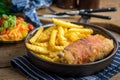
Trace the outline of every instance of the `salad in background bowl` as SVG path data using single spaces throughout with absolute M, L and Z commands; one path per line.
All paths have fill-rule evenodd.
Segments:
M 6 15 L 4 13 L 0 19 L 0 42 L 15 42 L 13 41 L 17 42 L 15 41 L 20 41 L 24 40 L 29 32 L 30 31 L 34 29 L 34 26 L 32 24 L 28 23 L 24 20 L 24 18 L 11 15 Z

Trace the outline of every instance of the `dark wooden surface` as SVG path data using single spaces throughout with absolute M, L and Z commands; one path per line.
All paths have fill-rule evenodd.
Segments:
M 10 64 L 10 60 L 18 56 L 26 54 L 25 46 L 24 45 L 24 41 L 21 42 L 12 44 L 1 44 L 0 42 L 0 80 L 27 80 L 27 77 L 22 74 L 16 70 L 12 68 Z M 90 21 L 90 22 L 104 27 L 108 29 L 108 30 L 112 30 L 113 35 L 119 40 L 120 40 L 120 0 L 100 0 L 100 5 L 101 9 L 103 7 L 117 7 L 118 11 L 117 12 L 105 13 L 99 13 L 99 14 L 111 16 L 112 18 L 112 20 L 108 20 L 98 19 L 92 18 Z M 64 20 L 67 20 L 73 22 L 77 22 L 80 18 L 80 16 L 73 16 L 75 17 L 71 17 Z M 110 80 L 120 80 L 120 73 L 116 74 L 118 75 L 113 76 Z M 48 13 L 48 11 L 44 9 L 40 9 L 36 12 L 38 12 L 38 14 Z M 58 8 L 54 6 L 51 7 L 57 11 L 66 11 L 66 10 Z M 40 18 L 41 21 L 45 23 L 49 22 L 51 20 L 49 19 L 42 19 Z

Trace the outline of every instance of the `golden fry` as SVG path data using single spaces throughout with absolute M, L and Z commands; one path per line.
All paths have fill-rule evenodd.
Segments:
M 64 46 L 67 45 L 68 45 L 67 39 L 64 37 L 64 31 L 63 27 L 59 26 L 58 29 L 58 39 L 60 43 L 60 45 Z
M 38 55 L 39 57 L 48 61 L 52 61 L 54 60 L 49 57 L 45 55 Z
M 48 52 L 47 48 L 38 46 L 32 44 L 26 43 L 27 48 L 35 52 L 42 54 L 49 54 L 49 50 Z
M 55 50 L 60 51 L 64 50 L 65 46 L 54 46 Z
M 40 43 L 36 42 L 32 44 L 42 47 L 46 47 L 47 49 L 48 45 L 48 42 L 46 42 Z
M 64 33 L 67 33 L 68 29 L 69 28 L 64 28 Z
M 62 46 L 56 46 L 55 43 L 57 35 L 57 30 L 53 30 L 50 37 L 49 43 L 50 47 L 49 46 L 50 50 L 54 51 L 58 50 L 59 51 L 64 49 L 64 47 Z
M 60 58 L 57 56 L 53 58 L 53 61 L 56 62 L 60 62 Z
M 42 32 L 40 36 L 38 37 L 37 42 L 45 42 L 49 40 L 49 36 L 46 34 Z
M 41 42 L 48 41 L 50 37 L 50 35 L 54 28 L 55 30 L 56 26 L 52 26 L 48 28 L 43 31 L 40 36 L 37 40 L 39 42 Z
M 58 25 L 59 26 L 65 27 L 66 28 L 83 28 L 83 26 L 74 24 L 69 22 L 58 19 L 53 18 L 52 20 L 54 24 Z
M 60 45 L 59 40 L 57 37 L 55 42 L 56 46 L 59 46 Z
M 60 60 L 59 55 L 58 57 L 59 52 L 60 51 L 56 52 L 51 52 L 49 53 L 49 57 L 53 59 L 54 62 L 59 62 Z
M 91 35 L 89 34 L 79 34 L 78 37 L 79 35 L 79 39 L 88 37 L 89 36 Z
M 93 30 L 91 29 L 84 28 L 84 29 L 72 28 L 68 30 L 70 31 L 68 32 L 80 32 L 82 34 L 92 34 L 93 32 Z
M 43 33 L 48 34 L 46 35 L 50 35 L 53 30 L 56 29 L 56 26 L 52 26 L 48 28 L 46 29 L 45 29 Z
M 71 41 L 75 41 L 79 39 L 79 36 L 74 32 L 75 33 L 70 33 L 66 34 L 66 37 Z
M 34 43 L 41 34 L 44 28 L 41 26 L 37 32 L 35 34 L 29 41 L 32 43 Z
M 90 34 L 82 34 L 79 32 L 71 32 L 73 33 L 68 33 L 64 36 L 67 38 L 71 41 L 75 41 L 82 38 L 88 37 Z
M 57 53 L 55 52 L 50 52 L 49 55 L 50 58 L 53 58 L 57 56 Z
M 55 42 L 57 35 L 57 30 L 53 30 L 51 34 L 49 42 L 50 48 L 50 49 L 54 51 L 55 47 Z

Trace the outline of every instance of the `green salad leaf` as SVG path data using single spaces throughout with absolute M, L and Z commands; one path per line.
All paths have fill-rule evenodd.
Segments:
M 2 17 L 2 18 L 6 19 L 5 20 L 0 27 L 0 32 L 5 29 L 11 29 L 15 27 L 16 27 L 16 16 L 8 15 L 3 14 Z

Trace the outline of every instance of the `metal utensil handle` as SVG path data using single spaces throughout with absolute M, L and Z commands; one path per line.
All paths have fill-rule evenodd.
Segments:
M 49 7 L 47 7 L 45 8 L 53 14 L 57 12 Z
M 92 9 L 84 10 L 84 12 L 92 13 L 95 12 L 109 12 L 116 11 L 118 10 L 114 7 L 110 8 L 106 8 L 96 9 Z
M 105 19 L 111 19 L 111 17 L 109 16 L 98 15 L 94 14 L 86 13 L 80 13 L 78 14 L 82 16 L 93 17 Z
M 53 13 L 56 15 L 72 15 L 70 16 L 78 14 L 82 12 L 92 13 L 95 12 L 110 12 L 118 10 L 114 7 L 111 8 L 107 8 L 97 9 L 85 9 L 74 11 L 63 12 Z

